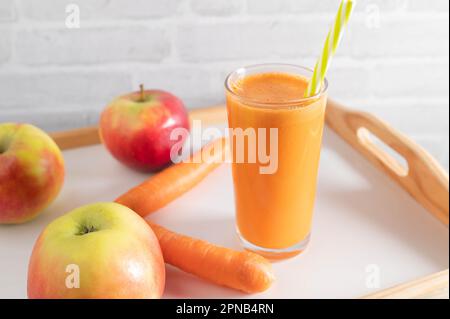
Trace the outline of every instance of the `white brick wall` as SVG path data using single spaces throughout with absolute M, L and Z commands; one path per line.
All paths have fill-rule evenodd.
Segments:
M 0 64 L 4 64 L 7 63 L 11 55 L 12 46 L 11 39 L 11 35 L 12 31 L 10 27 L 8 26 L 2 26 L 0 23 L 0 35 L 1 33 L 0 42 Z
M 103 107 L 122 90 L 126 91 L 131 89 L 131 77 L 128 72 L 103 70 L 99 71 L 89 70 L 78 70 L 74 71 L 68 70 L 53 70 L 49 71 L 33 70 L 28 70 L 24 71 L 9 71 L 1 72 L 0 76 L 2 103 L 1 112 L 6 111 L 24 111 L 36 113 L 44 109 L 53 110 L 57 113 L 67 108 L 72 107 L 79 108 L 81 114 L 83 110 L 96 108 L 98 111 Z M 51 118 L 47 118 L 42 120 L 53 122 Z
M 2 0 L 0 3 L 0 22 L 9 22 L 13 20 L 15 15 L 14 4 L 14 0 Z
M 201 15 L 206 16 L 227 16 L 235 14 L 238 14 L 242 12 L 245 5 L 245 1 L 239 0 L 191 0 L 191 7 L 192 11 Z
M 127 26 L 117 27 L 111 24 L 110 26 L 82 28 L 69 31 L 65 28 L 46 27 L 42 28 L 29 27 L 17 30 L 15 63 L 29 65 L 70 65 L 96 64 L 116 62 L 162 62 L 171 52 L 169 39 L 164 28 L 160 27 L 136 26 Z
M 0 121 L 20 121 L 31 122 L 50 130 L 81 126 L 95 123 L 101 110 L 113 97 L 136 88 L 141 81 L 148 87 L 167 89 L 180 96 L 189 107 L 200 107 L 223 102 L 223 81 L 226 74 L 237 67 L 251 63 L 284 62 L 313 66 L 340 0 L 18 0 L 0 0 Z M 349 105 L 377 114 L 405 132 L 427 148 L 448 168 L 449 154 L 449 0 L 359 0 L 351 25 L 338 52 L 329 74 L 331 96 Z M 80 7 L 81 29 L 68 29 L 65 25 L 67 15 L 66 5 L 74 2 Z
M 81 9 L 82 19 L 95 20 L 101 20 L 132 19 L 163 18 L 175 15 L 179 6 L 182 1 L 176 0 L 75 0 L 16 0 L 19 4 L 24 18 L 41 21 L 46 21 L 51 20 L 63 22 L 66 17 L 65 7 L 69 4 L 77 4 Z

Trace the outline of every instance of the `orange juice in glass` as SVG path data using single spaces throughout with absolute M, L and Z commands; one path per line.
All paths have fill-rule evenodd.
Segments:
M 251 66 L 239 69 L 229 75 L 226 81 L 227 106 L 233 162 L 232 166 L 235 194 L 237 229 L 241 240 L 245 248 L 274 259 L 290 257 L 303 251 L 309 242 L 316 191 L 317 178 L 327 97 L 327 81 L 318 95 L 304 99 L 304 92 L 314 71 L 299 66 L 279 64 Z M 268 157 L 272 162 L 268 170 Z

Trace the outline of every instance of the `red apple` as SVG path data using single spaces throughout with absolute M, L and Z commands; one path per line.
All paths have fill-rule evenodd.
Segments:
M 141 170 L 150 171 L 158 170 L 170 163 L 171 148 L 177 143 L 183 141 L 170 139 L 170 133 L 177 128 L 183 128 L 189 131 L 189 123 L 188 114 L 182 101 L 170 93 L 158 90 L 150 90 L 144 91 L 141 85 L 141 91 L 132 93 L 118 98 L 114 101 L 103 111 L 100 121 L 100 133 L 104 144 L 114 157 L 127 166 Z
M 57 145 L 46 133 L 31 125 L 7 123 L 0 125 L 0 224 L 15 224 L 25 222 L 34 218 L 53 201 L 61 189 L 64 179 L 64 163 L 62 155 Z
M 158 240 L 149 225 L 139 216 L 127 207 L 114 203 L 98 203 L 79 208 L 55 220 L 46 227 L 39 237 L 34 247 L 29 264 L 28 275 L 28 297 L 43 299 L 105 299 L 118 298 L 122 299 L 141 298 L 160 298 L 163 293 L 165 282 L 165 266 Z

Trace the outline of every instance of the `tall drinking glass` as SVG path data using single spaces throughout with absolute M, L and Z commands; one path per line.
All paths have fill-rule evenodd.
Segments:
M 230 136 L 233 162 L 232 166 L 234 183 L 237 229 L 241 240 L 245 248 L 270 258 L 286 258 L 302 252 L 307 245 L 310 237 L 316 190 L 316 186 L 327 97 L 327 83 L 326 80 L 320 93 L 312 97 L 304 98 L 304 92 L 314 71 L 300 66 L 280 64 L 241 67 L 226 78 L 226 92 L 229 126 L 232 130 Z

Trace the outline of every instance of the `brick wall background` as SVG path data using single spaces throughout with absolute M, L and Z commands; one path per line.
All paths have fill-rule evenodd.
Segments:
M 0 0 L 0 121 L 28 121 L 49 130 L 63 129 L 96 123 L 101 109 L 114 97 L 134 89 L 142 82 L 148 87 L 167 89 L 180 96 L 190 108 L 201 107 L 223 102 L 223 80 L 227 73 L 242 65 L 264 62 L 285 62 L 313 66 L 337 7 L 339 0 Z M 448 169 L 449 151 L 449 0 L 360 0 L 347 33 L 332 66 L 329 77 L 331 96 L 351 106 L 373 112 L 403 131 L 430 150 Z M 80 8 L 80 28 L 71 29 L 66 26 L 66 7 L 72 3 Z

